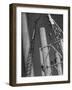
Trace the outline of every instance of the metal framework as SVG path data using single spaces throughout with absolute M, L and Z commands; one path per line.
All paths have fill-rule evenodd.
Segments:
M 53 44 L 58 43 L 59 43 L 62 51 L 63 53 L 63 39 L 59 37 L 62 35 L 63 35 L 63 31 L 61 29 L 51 16 L 50 14 L 48 15 L 51 25 L 52 25 L 52 29 L 53 29 L 56 36 L 56 39 L 54 43 L 48 44 L 47 41 L 45 28 L 43 27 L 40 28 L 40 32 L 41 46 L 39 49 L 40 53 L 40 57 L 42 72 L 42 76 L 48 76 L 52 75 L 52 67 L 54 67 L 57 71 L 58 75 L 62 75 L 63 71 L 62 72 L 62 67 L 63 61 L 61 60 L 63 57 L 60 52 L 56 49 L 57 48 L 53 46 Z M 33 66 L 32 59 L 32 46 L 31 49 L 28 50 L 31 52 L 28 53 L 27 60 L 25 64 L 26 68 L 27 76 L 34 76 Z M 51 48 L 55 51 L 56 63 L 55 62 L 52 66 L 51 63 L 49 53 Z M 32 41 L 31 45 L 32 45 L 35 38 L 35 29 L 33 32 Z M 36 20 L 35 24 L 37 24 L 37 23 L 40 18 L 40 17 Z

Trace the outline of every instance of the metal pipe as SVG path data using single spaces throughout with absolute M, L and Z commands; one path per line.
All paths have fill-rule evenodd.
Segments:
M 30 63 L 29 64 L 33 62 L 31 62 L 32 56 L 31 59 L 28 59 L 30 57 L 29 53 L 30 49 L 30 45 L 29 34 L 28 30 L 27 17 L 25 13 L 23 13 L 22 16 L 22 32 L 23 44 L 23 48 L 25 59 L 25 64 L 29 63 L 28 62 L 28 60 L 31 60 L 29 61 Z M 27 75 L 29 76 L 33 76 L 33 66 L 31 66 L 31 70 L 31 75 Z M 30 67 L 26 66 L 27 68 L 26 67 L 27 71 L 29 67 L 30 69 Z
M 62 75 L 62 69 L 61 64 L 61 60 L 59 55 L 57 51 L 56 53 L 56 62 L 60 64 L 57 65 L 58 69 L 58 75 Z
M 48 47 L 45 47 L 45 46 L 47 46 L 47 38 L 46 38 L 46 32 L 45 32 L 45 28 L 43 27 L 40 28 L 40 38 L 41 38 L 41 45 L 42 45 L 42 47 L 45 47 L 45 48 L 42 49 L 42 52 L 43 52 L 43 58 L 44 60 L 43 60 L 43 63 L 44 63 L 44 70 L 45 70 L 45 74 L 46 76 L 51 75 L 51 67 L 49 67 L 50 66 L 50 59 L 49 59 L 49 54 L 48 54 L 50 52 L 48 51 Z M 48 66 L 49 68 L 47 68 Z M 48 55 L 48 56 L 47 55 Z M 47 58 L 46 58 L 47 57 Z

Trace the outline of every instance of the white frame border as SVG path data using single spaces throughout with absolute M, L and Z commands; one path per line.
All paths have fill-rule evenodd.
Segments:
M 16 44 L 17 42 L 16 46 L 17 44 L 16 49 L 16 83 L 29 83 L 44 82 L 52 82 L 56 81 L 54 82 L 59 81 L 67 81 L 68 79 L 68 10 L 62 9 L 55 9 L 45 8 L 41 8 L 27 7 L 17 7 L 16 10 L 16 32 L 17 30 L 16 35 Z M 64 70 L 64 74 L 61 76 L 48 76 L 34 77 L 23 77 L 25 78 L 21 77 L 21 12 L 30 13 L 41 13 L 48 14 L 46 13 L 55 14 L 63 14 L 63 34 L 64 40 L 63 38 L 64 42 L 64 45 L 63 43 L 64 47 L 63 50 L 64 50 L 63 54 L 64 56 L 63 61 L 64 65 L 63 66 Z

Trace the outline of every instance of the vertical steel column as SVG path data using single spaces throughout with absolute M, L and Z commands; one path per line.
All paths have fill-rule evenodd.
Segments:
M 42 76 L 44 76 L 44 71 L 43 70 L 44 64 L 43 59 L 42 50 L 43 49 L 39 48 L 40 56 L 41 66 Z
M 60 41 L 61 47 L 62 53 L 63 51 L 63 40 L 62 39 Z
M 44 65 L 45 73 L 46 77 L 47 75 L 51 75 L 51 71 L 50 62 L 49 56 L 48 52 L 49 54 L 48 47 L 46 47 L 45 46 L 47 46 L 47 41 L 45 29 L 46 28 L 42 27 L 40 29 L 40 33 L 41 43 L 43 49 L 42 51 L 43 53 Z M 44 47 L 45 47 L 44 49 L 43 47 Z
M 62 70 L 60 57 L 57 51 L 56 54 L 56 62 L 58 63 L 57 68 L 58 66 L 58 75 L 62 75 Z
M 22 25 L 23 23 L 22 28 L 22 32 L 23 44 L 23 48 L 25 59 L 26 64 L 28 59 L 30 47 L 30 43 L 28 30 L 27 19 L 27 17 L 25 13 L 23 13 L 22 16 Z M 33 76 L 33 68 L 32 66 L 31 72 L 31 76 Z

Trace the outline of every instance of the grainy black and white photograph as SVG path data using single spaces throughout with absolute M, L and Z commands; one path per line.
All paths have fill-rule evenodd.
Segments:
M 61 14 L 53 14 L 47 13 L 49 14 L 35 13 L 26 13 L 22 12 L 21 15 L 21 54 L 22 52 L 21 59 L 21 77 L 28 77 L 45 76 L 56 76 L 63 75 L 63 15 Z
M 20 86 L 25 85 L 23 86 L 31 85 L 35 85 L 52 84 L 69 83 L 70 81 L 70 7 L 60 6 L 39 5 L 18 4 L 11 4 L 10 7 L 10 85 L 15 86 Z

